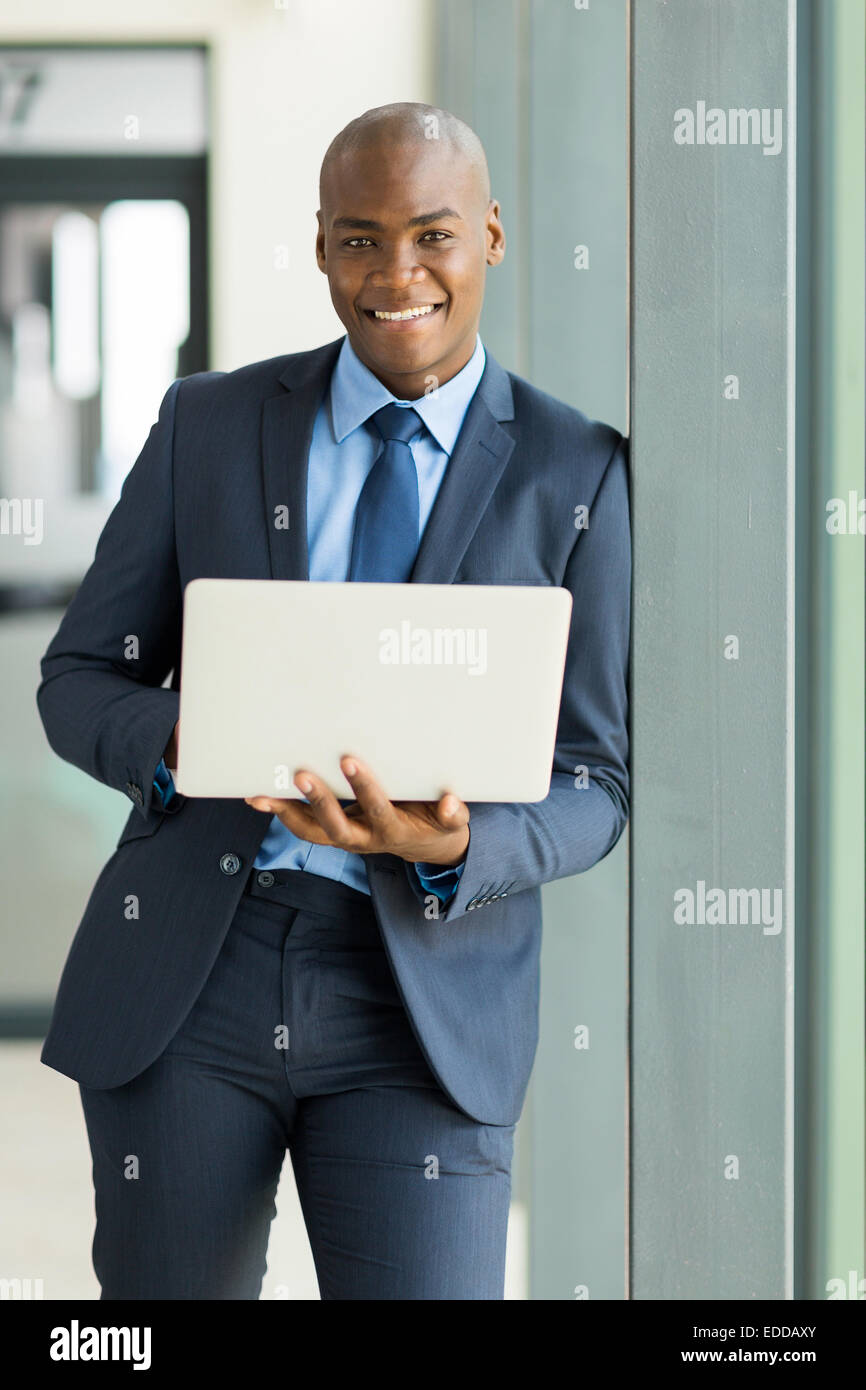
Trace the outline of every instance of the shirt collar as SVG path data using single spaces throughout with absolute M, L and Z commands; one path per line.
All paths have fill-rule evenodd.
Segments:
M 332 374 L 330 386 L 331 419 L 335 440 L 339 444 L 378 409 L 398 400 L 360 360 L 345 337 Z M 486 360 L 485 350 L 478 334 L 475 349 L 470 359 L 456 375 L 434 392 L 410 402 L 442 450 L 450 456 L 460 432 L 465 415 L 483 373 Z

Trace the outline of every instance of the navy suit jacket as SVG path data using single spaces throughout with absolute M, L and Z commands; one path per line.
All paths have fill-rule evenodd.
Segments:
M 271 817 L 240 800 L 174 797 L 164 810 L 151 783 L 178 715 L 183 591 L 197 577 L 307 580 L 306 465 L 314 419 L 343 339 L 317 349 L 174 381 L 100 537 L 94 558 L 42 660 L 37 706 L 50 744 L 58 755 L 129 797 L 133 805 L 115 850 L 96 879 L 64 968 L 41 1061 L 91 1088 L 125 1084 L 157 1058 L 185 1019 L 214 964 Z M 511 1125 L 520 1114 L 537 1045 L 542 883 L 590 868 L 614 847 L 629 817 L 627 686 L 630 621 L 631 556 L 626 442 L 620 434 L 507 372 L 489 355 L 421 541 L 411 581 L 428 583 L 551 584 L 571 590 L 573 611 L 550 792 L 536 804 L 470 804 L 470 844 L 458 890 L 438 920 L 430 920 L 407 863 L 388 854 L 368 856 L 372 900 L 390 962 L 414 1031 L 435 1076 L 455 1104 L 480 1122 Z M 289 529 L 274 526 L 275 509 L 289 507 Z M 238 856 L 240 872 L 225 872 L 226 854 Z M 138 898 L 138 918 L 127 916 L 130 894 Z

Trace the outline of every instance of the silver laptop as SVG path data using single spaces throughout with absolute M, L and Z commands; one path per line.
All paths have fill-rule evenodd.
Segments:
M 549 791 L 572 602 L 570 591 L 558 587 L 307 582 L 200 578 L 188 583 L 184 596 L 177 789 L 188 796 L 232 798 L 259 795 L 301 798 L 292 777 L 301 768 L 318 773 L 342 800 L 353 794 L 339 767 L 339 758 L 351 753 L 365 760 L 391 800 L 435 800 L 448 791 L 469 802 L 528 802 L 542 800 Z

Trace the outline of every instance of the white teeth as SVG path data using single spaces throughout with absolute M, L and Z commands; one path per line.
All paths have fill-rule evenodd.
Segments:
M 422 316 L 432 313 L 437 306 L 430 304 L 399 311 L 393 312 L 373 310 L 374 317 L 381 320 L 396 320 L 416 318 Z

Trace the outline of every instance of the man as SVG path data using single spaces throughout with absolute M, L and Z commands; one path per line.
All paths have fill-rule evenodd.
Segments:
M 281 1164 L 289 1149 L 324 1299 L 502 1299 L 512 1144 L 537 1044 L 541 883 L 590 868 L 615 846 L 628 817 L 626 696 L 630 576 L 627 462 L 623 437 L 502 369 L 477 336 L 487 268 L 501 262 L 506 242 L 478 136 L 451 114 L 415 103 L 370 110 L 335 137 L 322 164 L 316 254 L 347 336 L 319 349 L 174 382 L 101 536 L 94 560 L 44 657 L 37 704 L 55 752 L 128 796 L 134 804 L 116 850 L 97 879 L 65 967 L 42 1061 L 79 1081 L 92 1152 L 97 1221 L 93 1255 L 104 1298 L 257 1299 Z M 187 799 L 174 790 L 183 587 L 197 577 L 561 585 L 573 593 L 573 612 L 550 795 L 538 804 L 389 804 L 370 769 L 346 752 L 346 799 L 333 797 L 312 767 L 294 778 L 307 801 Z

